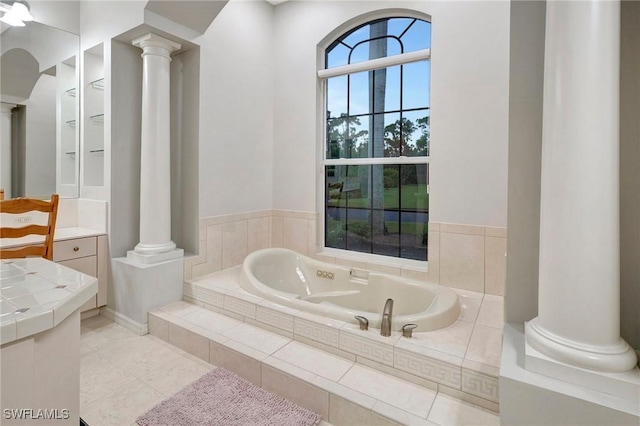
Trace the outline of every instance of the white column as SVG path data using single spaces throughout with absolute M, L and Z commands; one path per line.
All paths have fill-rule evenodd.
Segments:
M 12 170 L 11 127 L 11 110 L 17 105 L 1 102 L 0 143 L 0 188 L 4 189 L 5 199 L 12 198 Z
M 620 336 L 619 243 L 619 92 L 620 1 L 547 1 L 543 120 L 538 317 L 527 323 L 526 330 L 527 343 L 548 357 L 571 365 L 602 372 L 622 372 L 632 369 L 636 363 L 636 354 Z
M 170 69 L 171 53 L 181 47 L 179 44 L 150 33 L 133 41 L 134 45 L 142 48 L 143 68 L 141 147 L 140 217 L 140 241 L 128 256 L 146 263 L 152 263 L 173 258 L 182 255 L 182 250 L 176 250 L 176 244 L 171 240 L 170 167 Z

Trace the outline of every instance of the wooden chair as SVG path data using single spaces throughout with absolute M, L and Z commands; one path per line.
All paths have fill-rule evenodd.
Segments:
M 25 198 L 19 198 L 0 201 L 0 212 L 3 216 L 0 228 L 0 238 L 19 238 L 31 235 L 44 235 L 44 242 L 33 244 L 27 243 L 28 245 L 12 249 L 0 249 L 0 259 L 23 258 L 29 256 L 40 256 L 49 260 L 53 260 L 53 241 L 58 207 L 59 195 L 53 194 L 50 201 Z M 5 215 L 18 215 L 27 213 L 37 211 L 49 214 L 48 217 L 47 225 L 31 225 L 20 227 L 13 226 L 14 224 L 9 224 Z

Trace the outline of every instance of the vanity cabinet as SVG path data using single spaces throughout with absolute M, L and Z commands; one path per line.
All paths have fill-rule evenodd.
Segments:
M 78 271 L 98 278 L 98 293 L 82 306 L 81 312 L 106 305 L 107 301 L 107 276 L 108 252 L 108 240 L 106 235 L 91 236 L 57 241 L 54 242 L 53 259 L 56 262 Z

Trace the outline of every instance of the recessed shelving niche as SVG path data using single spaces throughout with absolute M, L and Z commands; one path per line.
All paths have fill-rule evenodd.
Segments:
M 82 153 L 82 181 L 84 187 L 104 187 L 104 144 L 105 138 L 104 121 L 105 117 L 104 80 L 104 52 L 102 43 L 84 52 L 84 95 L 83 128 L 84 136 Z

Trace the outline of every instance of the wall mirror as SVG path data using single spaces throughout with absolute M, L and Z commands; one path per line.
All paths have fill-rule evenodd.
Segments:
M 2 122 L 0 128 L 0 186 L 5 192 L 5 198 L 28 197 L 48 198 L 54 192 L 63 197 L 78 197 L 80 129 L 79 110 L 79 59 L 80 40 L 78 35 L 36 22 L 29 22 L 23 27 L 3 27 L 0 36 L 0 87 L 2 106 Z

